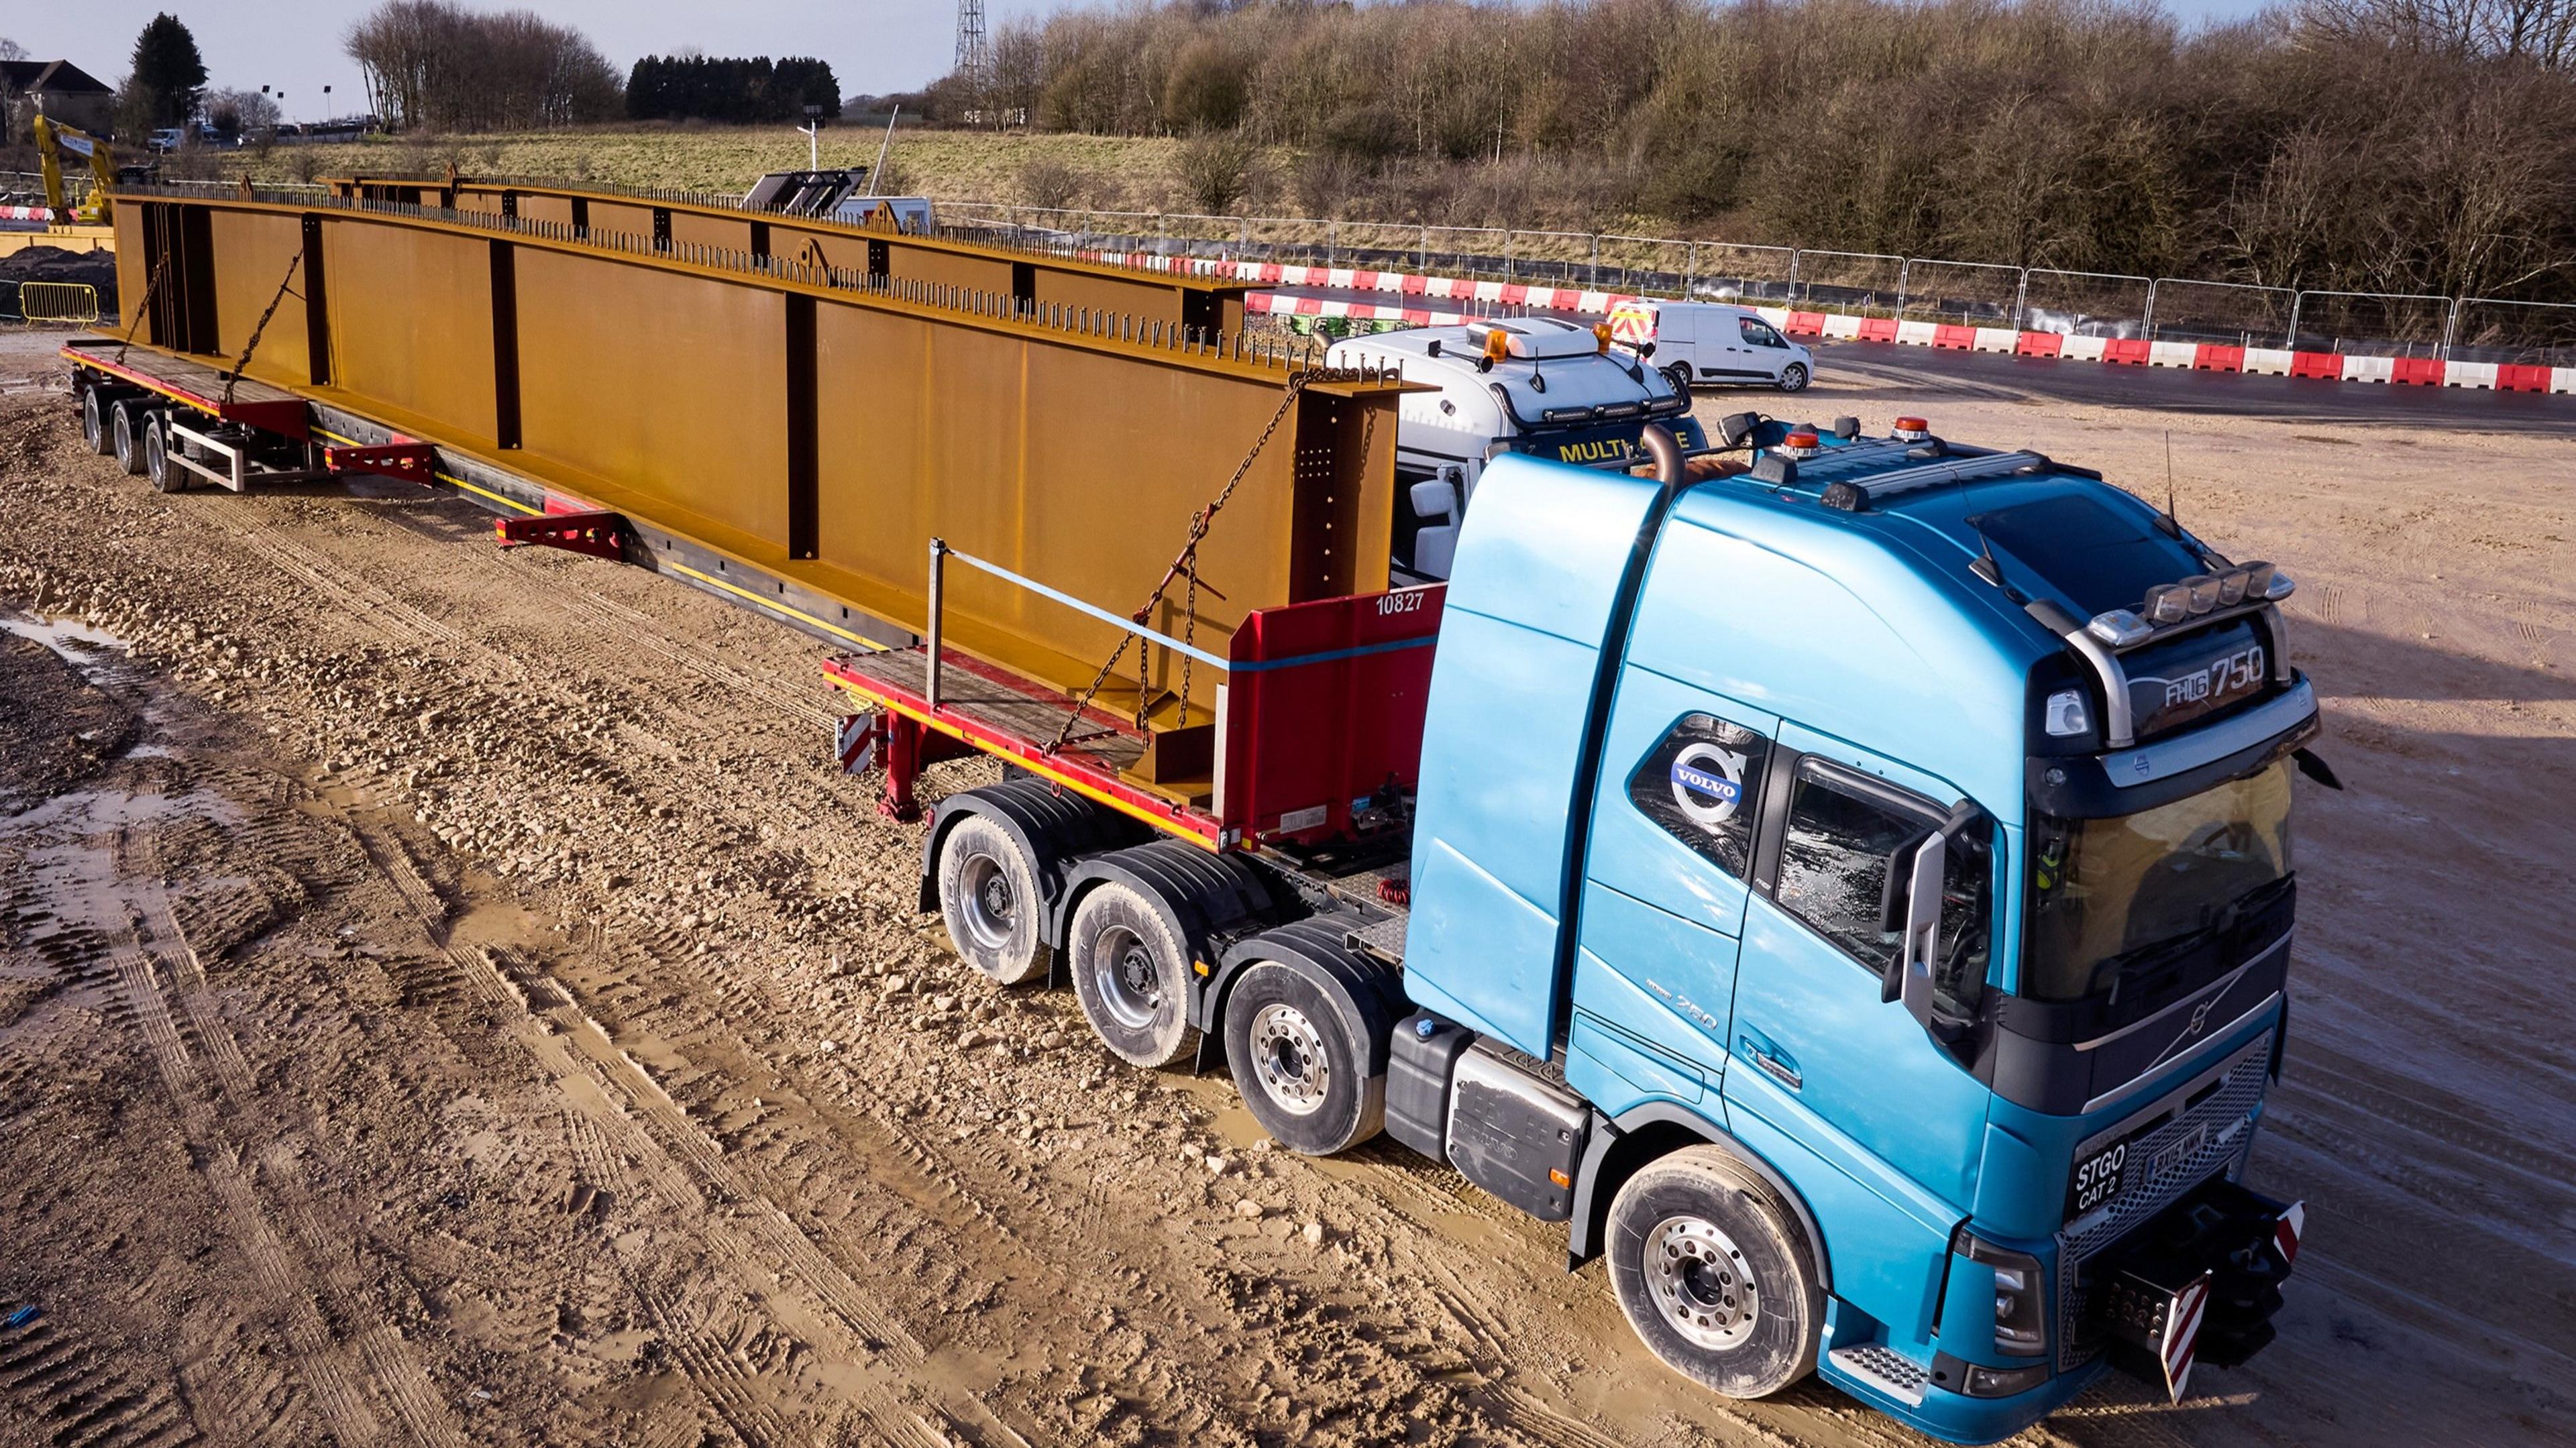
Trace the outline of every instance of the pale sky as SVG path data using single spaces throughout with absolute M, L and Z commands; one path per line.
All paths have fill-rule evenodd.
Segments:
M 462 0 L 470 9 L 528 9 L 584 32 L 622 73 L 640 56 L 695 47 L 711 55 L 817 55 L 831 63 L 845 96 L 916 89 L 947 71 L 954 52 L 955 0 L 499 0 Z M 280 88 L 288 120 L 311 120 L 365 109 L 357 69 L 343 53 L 342 39 L 353 20 L 373 9 L 378 0 L 12 0 L 0 15 L 0 37 L 15 40 L 37 59 L 67 58 L 112 86 L 125 74 L 139 29 L 159 10 L 176 13 L 196 36 L 214 88 Z M 2168 8 L 2187 18 L 2243 15 L 2259 8 L 2259 0 L 2167 0 Z M 1070 0 L 986 0 L 988 24 L 1065 7 Z M 321 87 L 334 87 L 326 106 Z

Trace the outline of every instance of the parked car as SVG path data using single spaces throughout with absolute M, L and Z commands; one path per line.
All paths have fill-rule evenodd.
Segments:
M 1768 385 L 1790 393 L 1803 390 L 1814 377 L 1814 354 L 1805 346 L 1791 341 L 1752 309 L 1721 303 L 1636 299 L 1615 305 L 1609 316 L 1613 342 L 1652 362 L 1685 396 L 1693 385 Z

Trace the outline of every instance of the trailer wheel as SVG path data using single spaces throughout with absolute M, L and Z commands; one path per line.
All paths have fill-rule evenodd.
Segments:
M 941 915 L 957 954 L 998 985 L 1013 986 L 1044 977 L 1053 954 L 1043 942 L 1040 919 L 1044 909 L 1031 864 L 1007 830 L 988 816 L 973 814 L 961 818 L 942 839 L 937 872 L 937 888 Z
M 166 493 L 179 491 L 185 485 L 185 470 L 171 464 L 170 453 L 174 445 L 168 434 L 166 418 L 156 411 L 144 421 L 143 448 L 146 475 L 156 491 Z
M 1665 377 L 1678 396 L 1688 400 L 1692 395 L 1692 374 L 1687 362 L 1674 362 L 1662 369 Z
M 113 404 L 110 411 L 110 424 L 113 454 L 119 465 L 127 474 L 141 476 L 146 469 L 142 443 L 144 409 L 134 401 L 122 400 Z
M 98 455 L 109 455 L 114 451 L 114 445 L 107 405 L 102 400 L 99 388 L 92 386 L 83 389 L 81 405 L 81 423 L 84 442 Z
M 1264 962 L 1248 966 L 1226 997 L 1224 1030 L 1227 1060 L 1248 1110 L 1270 1135 L 1291 1150 L 1316 1157 L 1336 1154 L 1375 1136 L 1384 1127 L 1385 1071 L 1370 1072 L 1368 1043 L 1352 1039 L 1346 1021 L 1359 1012 L 1327 999 L 1322 987 L 1284 964 Z
M 1085 893 L 1071 923 L 1068 940 L 1071 972 L 1082 1011 L 1101 1041 L 1116 1055 L 1133 1065 L 1154 1070 L 1177 1061 L 1195 1045 L 1197 1032 L 1186 1023 L 1190 970 L 1187 953 L 1150 900 L 1124 881 L 1108 880 Z
M 1760 1398 L 1784 1389 L 1813 1371 L 1824 1309 L 1814 1267 L 1792 1214 L 1768 1183 L 1714 1146 L 1686 1147 L 1644 1166 L 1624 1183 L 1609 1209 L 1608 1250 L 1615 1295 L 1634 1332 L 1668 1366 L 1721 1395 Z

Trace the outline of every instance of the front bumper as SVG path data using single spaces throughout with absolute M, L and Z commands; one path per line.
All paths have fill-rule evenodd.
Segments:
M 2192 1368 L 2202 1360 L 2226 1368 L 2246 1361 L 2277 1335 L 2270 1320 L 2282 1304 L 2281 1284 L 2291 1272 L 2303 1227 L 2303 1203 L 2281 1204 L 2220 1177 L 2193 1191 L 2087 1267 L 2098 1274 L 2094 1300 L 2110 1339 L 2113 1363 L 2165 1388 L 2173 1402 L 2183 1398 Z

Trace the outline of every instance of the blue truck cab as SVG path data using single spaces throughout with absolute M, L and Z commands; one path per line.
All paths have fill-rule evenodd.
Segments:
M 1912 418 L 1881 439 L 1745 416 L 1725 423 L 1749 470 L 1689 483 L 1503 456 L 1486 468 L 1462 529 L 1431 681 L 1402 968 L 1412 1014 L 1393 1030 L 1386 1129 L 1538 1215 L 1569 1220 L 1573 1263 L 1603 1255 L 1630 1323 L 1665 1363 L 1721 1392 L 1758 1397 L 1815 1371 L 1846 1392 L 1938 1438 L 1989 1442 L 2036 1422 L 2116 1362 L 2181 1395 L 2195 1361 L 2238 1362 L 2267 1342 L 2303 1215 L 2240 1184 L 2287 1027 L 2291 771 L 2332 776 L 2305 746 L 2319 727 L 2311 686 L 2287 661 L 2280 569 L 2229 562 L 2166 515 L 2090 473 L 2038 455 L 1949 445 Z

